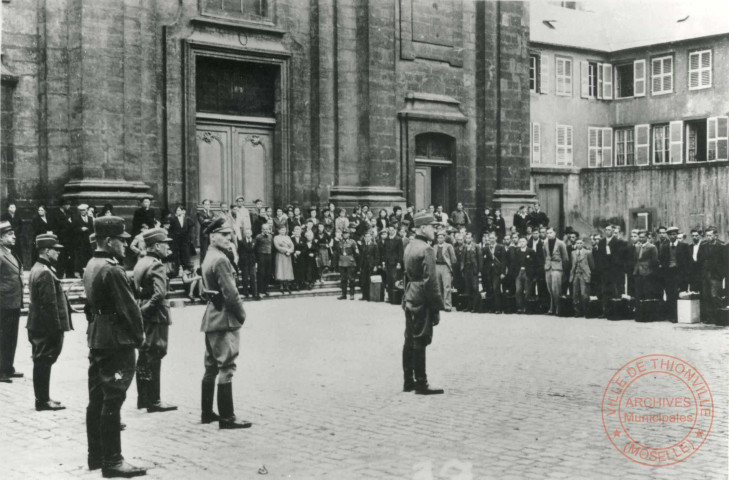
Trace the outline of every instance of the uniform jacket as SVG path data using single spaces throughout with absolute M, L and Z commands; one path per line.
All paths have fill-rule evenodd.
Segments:
M 138 347 L 142 345 L 144 340 L 144 333 L 142 316 L 133 291 L 124 269 L 111 254 L 101 251 L 95 251 L 84 272 L 83 281 L 87 300 L 86 313 L 89 324 L 87 333 L 88 347 L 92 349 L 99 349 L 127 347 Z
M 478 276 L 481 268 L 482 256 L 481 249 L 479 245 L 472 243 L 469 248 L 465 243 L 462 248 L 462 256 L 460 265 L 460 269 L 463 275 L 469 275 Z
M 491 252 L 491 248 L 488 244 L 482 248 L 483 263 L 482 264 L 482 275 L 486 275 L 493 274 L 500 275 L 505 273 L 507 268 L 507 255 L 505 247 L 501 244 L 497 243 L 494 248 L 493 255 Z
M 380 261 L 388 266 L 395 266 L 402 261 L 404 250 L 403 244 L 399 236 L 396 235 L 394 238 L 387 237 L 384 243 L 384 254 Z
M 0 309 L 21 309 L 23 306 L 23 292 L 22 273 L 23 269 L 21 261 L 8 249 L 0 245 Z
M 698 254 L 699 266 L 701 271 L 702 277 L 717 280 L 723 279 L 726 274 L 725 259 L 725 248 L 721 241 L 715 240 L 714 242 L 702 241 Z
M 635 250 L 635 266 L 632 273 L 639 276 L 646 277 L 651 276 L 656 273 L 659 265 L 657 248 L 648 241 L 645 245 L 636 245 Z
M 455 251 L 454 247 L 450 243 L 444 242 L 442 245 L 436 244 L 433 247 L 435 256 L 437 261 L 437 249 L 442 247 L 442 252 L 443 258 L 452 274 L 454 266 L 458 266 L 458 258 Z
M 150 323 L 170 325 L 170 318 L 169 303 L 166 299 L 169 287 L 168 278 L 166 274 L 166 267 L 160 258 L 155 253 L 149 253 L 143 257 L 140 257 L 134 268 L 133 274 L 133 278 L 139 300 L 140 309 L 145 323 Z
M 588 283 L 591 281 L 591 276 L 594 269 L 594 259 L 591 250 L 587 249 L 581 249 L 579 250 L 573 250 L 572 255 L 570 277 L 573 281 L 578 276 Z
M 221 310 L 216 309 L 214 303 L 209 301 L 202 321 L 201 330 L 206 333 L 220 331 L 233 331 L 240 328 L 245 321 L 246 315 L 243 304 L 236 287 L 233 267 L 225 253 L 214 245 L 209 248 L 202 265 L 202 279 L 205 290 L 212 292 L 219 292 L 223 299 L 223 306 Z
M 363 270 L 367 270 L 372 271 L 375 267 L 379 266 L 380 262 L 379 257 L 380 257 L 378 245 L 373 240 L 367 245 L 363 240 L 360 246 L 360 268 Z
M 416 236 L 414 240 L 410 242 L 405 252 L 403 308 L 412 312 L 416 317 L 429 318 L 431 322 L 437 318 L 439 311 L 444 309 L 443 301 L 437 283 L 435 263 L 435 251 L 427 242 L 424 237 Z
M 554 247 L 551 253 L 549 251 L 549 239 L 545 240 L 543 244 L 543 255 L 545 260 L 544 267 L 545 271 L 558 271 L 569 272 L 569 263 L 570 261 L 566 246 L 562 240 L 555 238 L 555 242 Z
M 72 329 L 71 319 L 68 302 L 52 263 L 40 257 L 30 271 L 29 284 L 30 301 L 27 325 L 28 330 L 40 333 L 66 332 Z
M 335 244 L 338 252 L 339 264 L 340 267 L 356 267 L 356 257 L 358 254 L 358 248 L 356 242 L 350 238 L 345 240 L 343 239 Z

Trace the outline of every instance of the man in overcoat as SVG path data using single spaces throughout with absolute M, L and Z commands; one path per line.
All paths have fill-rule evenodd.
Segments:
M 601 298 L 603 312 L 607 312 L 607 304 L 610 299 L 619 298 L 624 291 L 624 267 L 626 260 L 627 243 L 614 235 L 614 227 L 610 225 L 605 227 L 605 237 L 599 240 L 594 255 L 596 270 L 599 275 Z
M 14 367 L 14 361 L 17 343 L 20 312 L 23 306 L 23 281 L 22 277 L 23 267 L 19 258 L 12 252 L 12 248 L 16 243 L 15 233 L 10 222 L 0 222 L 0 382 L 11 383 L 11 378 L 18 378 L 23 377 L 22 373 L 16 371 Z
M 445 390 L 432 388 L 428 384 L 426 370 L 426 347 L 432 343 L 433 327 L 439 323 L 439 312 L 444 309 L 443 299 L 438 288 L 436 273 L 435 253 L 429 242 L 434 240 L 433 224 L 437 222 L 431 213 L 423 212 L 415 215 L 414 224 L 416 235 L 406 248 L 404 262 L 404 280 L 405 288 L 402 306 L 405 312 L 406 327 L 403 350 L 404 392 L 414 391 L 419 395 L 443 394 Z
M 52 365 L 57 361 L 62 349 L 65 332 L 72 329 L 71 317 L 68 302 L 56 272 L 56 267 L 60 250 L 64 248 L 54 234 L 46 233 L 36 237 L 35 242 L 39 257 L 31 270 L 29 278 L 29 287 L 30 301 L 27 324 L 28 336 L 32 348 L 33 370 L 33 382 L 35 397 L 35 407 L 37 411 L 52 410 L 60 410 L 65 408 L 62 404 L 50 399 L 49 388 Z
M 565 243 L 556 237 L 556 233 L 552 227 L 547 229 L 547 238 L 543 245 L 543 249 L 545 277 L 551 301 L 548 314 L 560 315 L 559 300 L 562 290 L 563 275 L 569 274 L 569 264 L 570 260 Z
M 441 228 L 437 235 L 437 243 L 434 247 L 436 260 L 436 274 L 438 287 L 444 302 L 444 310 L 448 312 L 452 310 L 452 300 L 453 274 L 453 269 L 458 267 L 458 260 L 453 246 L 446 241 L 446 234 L 445 230 Z
M 368 230 L 365 234 L 360 246 L 360 256 L 359 260 L 360 276 L 360 287 L 362 292 L 362 296 L 361 300 L 369 300 L 370 294 L 370 279 L 371 275 L 375 274 L 379 265 L 379 248 L 372 238 L 372 233 Z
M 169 282 L 164 261 L 170 254 L 170 246 L 171 238 L 167 238 L 167 231 L 161 227 L 143 231 L 143 238 L 147 254 L 140 258 L 134 268 L 133 275 L 134 284 L 138 295 L 140 308 L 144 324 L 145 336 L 144 344 L 140 347 L 136 373 L 138 395 L 137 408 L 146 408 L 149 413 L 177 410 L 176 406 L 165 404 L 160 401 L 161 367 L 162 359 L 166 356 L 168 347 L 169 327 L 171 323 L 169 304 L 167 298 Z
M 505 247 L 497 241 L 497 236 L 495 232 L 488 233 L 488 243 L 482 250 L 483 259 L 481 272 L 483 288 L 489 295 L 493 297 L 493 311 L 498 314 L 503 312 L 502 291 L 501 286 L 507 270 L 507 257 Z

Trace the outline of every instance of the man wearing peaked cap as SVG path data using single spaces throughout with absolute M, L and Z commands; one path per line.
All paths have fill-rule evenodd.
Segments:
M 74 259 L 75 263 L 74 270 L 75 274 L 81 274 L 92 255 L 92 250 L 89 246 L 88 238 L 94 231 L 94 218 L 88 214 L 88 205 L 82 204 L 77 207 L 78 211 L 72 218 L 71 224 L 74 238 Z
M 14 364 L 15 353 L 17 345 L 18 331 L 20 312 L 23 306 L 23 284 L 22 277 L 23 267 L 19 258 L 13 253 L 12 249 L 16 243 L 15 231 L 9 221 L 0 222 L 0 369 L 0 382 L 11 383 L 11 378 L 18 378 L 24 375 L 15 371 Z
M 445 308 L 437 281 L 435 252 L 429 243 L 434 239 L 433 225 L 437 221 L 430 212 L 423 212 L 415 215 L 413 223 L 416 230 L 416 236 L 406 247 L 404 255 L 404 279 L 405 289 L 402 306 L 405 312 L 406 325 L 402 359 L 404 375 L 404 392 L 415 391 L 416 394 L 424 395 L 441 394 L 445 392 L 441 389 L 433 389 L 428 384 L 426 370 L 426 348 L 432 342 L 433 327 L 439 323 L 439 312 Z
M 87 338 L 89 349 L 89 401 L 86 418 L 88 445 L 88 465 L 90 470 L 102 468 L 103 477 L 132 477 L 146 474 L 146 470 L 132 466 L 125 462 L 121 452 L 121 438 L 120 411 L 135 372 L 135 349 L 144 345 L 144 329 L 141 312 L 125 272 L 117 259 L 123 259 L 126 244 L 124 240 L 131 236 L 125 232 L 124 220 L 118 216 L 99 217 L 95 227 L 97 249 L 86 267 L 83 278 L 87 302 L 85 310 L 88 322 Z
M 668 242 L 659 245 L 658 255 L 658 259 L 666 297 L 666 304 L 669 320 L 675 323 L 677 320 L 677 304 L 678 296 L 681 284 L 681 276 L 687 274 L 686 269 L 682 272 L 679 267 L 684 265 L 682 256 L 689 250 L 685 250 L 681 247 L 687 244 L 678 241 L 679 228 L 671 225 L 666 231 L 668 238 Z
M 170 311 L 167 299 L 169 284 L 164 262 L 170 253 L 170 239 L 163 227 L 143 231 L 142 235 L 146 249 L 146 256 L 140 257 L 134 268 L 133 278 L 138 297 L 144 323 L 145 340 L 139 351 L 136 374 L 138 397 L 137 408 L 146 408 L 149 413 L 176 410 L 176 406 L 164 404 L 160 399 L 160 387 L 161 361 L 167 353 L 170 321 Z
M 64 409 L 64 406 L 49 397 L 49 388 L 52 365 L 57 361 L 62 349 L 65 332 L 73 329 L 68 301 L 62 288 L 56 270 L 59 254 L 63 248 L 55 234 L 48 233 L 36 236 L 35 244 L 38 250 L 38 259 L 30 271 L 29 282 L 30 303 L 27 323 L 28 337 L 32 347 L 33 371 L 33 383 L 35 395 L 35 407 L 37 411 L 48 410 L 52 411 Z

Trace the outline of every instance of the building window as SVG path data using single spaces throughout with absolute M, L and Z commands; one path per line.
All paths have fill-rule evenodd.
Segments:
M 535 92 L 539 92 L 539 66 L 540 62 L 539 55 L 535 54 L 531 54 L 530 57 L 529 78 L 530 82 L 530 90 Z
M 697 120 L 693 121 L 685 121 L 686 141 L 686 156 L 687 162 L 693 163 L 696 162 L 703 162 L 707 160 L 707 124 L 706 120 Z
M 669 124 L 663 125 L 656 125 L 652 127 L 653 149 L 653 164 L 666 164 L 670 162 L 669 152 L 670 154 L 670 139 Z
M 564 125 L 556 125 L 556 163 L 559 165 L 572 165 L 573 161 L 573 131 L 572 126 Z
M 696 90 L 711 87 L 712 83 L 712 54 L 711 50 L 700 51 L 689 53 L 689 90 Z
M 572 60 L 568 58 L 558 57 L 556 59 L 556 95 L 571 96 L 572 94 Z
M 273 22 L 272 8 L 274 0 L 201 0 L 202 13 L 226 18 Z
M 673 56 L 664 56 L 666 57 L 654 58 L 651 62 L 651 71 L 652 95 L 658 95 L 670 93 L 673 91 Z
M 634 165 L 634 128 L 630 127 L 630 128 L 615 129 L 616 159 L 616 166 L 630 166 Z
M 615 66 L 616 98 L 622 98 L 633 97 L 634 91 L 634 70 L 633 63 Z
M 593 98 L 597 98 L 598 80 L 597 70 L 598 68 L 598 64 L 594 62 L 588 62 L 588 97 Z
M 416 136 L 416 158 L 428 160 L 450 161 L 453 157 L 453 138 L 447 135 L 438 133 L 429 133 L 425 134 L 420 134 Z
M 246 116 L 266 117 L 270 118 L 275 117 L 275 99 L 279 73 L 278 67 L 260 63 L 247 63 L 209 57 L 198 57 L 196 61 L 196 108 L 198 112 Z

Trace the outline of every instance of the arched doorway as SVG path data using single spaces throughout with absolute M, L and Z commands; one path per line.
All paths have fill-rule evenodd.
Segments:
M 424 209 L 431 205 L 442 205 L 445 210 L 449 210 L 451 195 L 450 189 L 455 153 L 455 139 L 447 134 L 427 132 L 415 136 L 415 206 L 416 210 Z

